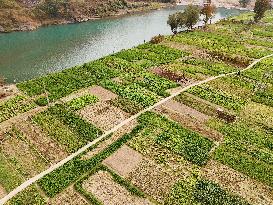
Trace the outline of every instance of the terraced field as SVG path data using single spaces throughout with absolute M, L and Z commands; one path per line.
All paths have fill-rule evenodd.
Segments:
M 247 205 L 269 205 L 273 204 L 273 54 L 273 25 L 272 12 L 268 12 L 260 24 L 252 25 L 248 24 L 248 20 L 253 17 L 251 13 L 221 21 L 207 28 L 165 37 L 164 41 L 158 44 L 147 43 L 62 72 L 53 74 L 17 84 L 20 91 L 13 96 L 0 101 L 0 193 L 1 203 L 14 204 L 165 204 Z M 26 189 L 15 189 L 22 184 L 29 185 Z M 70 156 L 75 156 L 70 160 L 62 161 Z M 48 171 L 46 175 L 40 175 L 44 170 Z M 257 62 L 249 67 L 252 62 Z

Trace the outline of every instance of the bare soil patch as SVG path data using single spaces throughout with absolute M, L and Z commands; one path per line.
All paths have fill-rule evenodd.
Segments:
M 102 151 L 103 150 L 111 144 L 123 136 L 124 134 L 129 133 L 131 132 L 133 128 L 137 125 L 137 121 L 135 120 L 134 120 L 129 123 L 125 125 L 117 131 L 108 139 L 102 142 L 94 149 L 90 151 L 82 157 L 82 160 L 87 160 L 91 158 L 95 155 Z
M 117 125 L 131 115 L 129 115 L 129 114 L 116 107 L 113 106 L 106 102 L 101 102 L 94 105 L 87 106 L 81 110 L 79 112 L 80 115 L 87 120 L 98 127 L 105 131 L 109 130 Z
M 210 128 L 205 124 L 211 117 L 185 105 L 173 100 L 170 100 L 165 103 L 159 107 L 156 108 L 155 111 L 166 116 L 171 119 L 179 123 L 183 126 L 199 133 L 204 136 L 208 137 L 214 141 L 222 141 L 223 139 L 223 135 L 217 131 Z
M 39 127 L 32 123 L 31 123 L 30 119 L 25 121 L 20 121 L 16 126 L 27 138 L 29 140 L 31 144 L 35 145 L 36 149 L 43 155 L 43 157 L 50 161 L 50 162 L 55 163 L 63 159 L 68 156 L 68 153 L 63 150 L 58 143 L 53 140 L 44 133 L 43 132 Z
M 167 197 L 172 187 L 179 179 L 177 176 L 172 174 L 172 171 L 165 169 L 161 166 L 152 161 L 148 160 L 143 160 L 135 170 L 129 174 L 128 178 L 134 185 L 138 187 L 147 194 L 156 200 L 160 203 L 163 203 Z
M 273 189 L 254 180 L 246 176 L 241 173 L 234 170 L 233 169 L 218 162 L 211 160 L 202 170 L 202 174 L 204 177 L 217 183 L 229 190 L 239 195 L 247 200 L 250 204 L 261 205 L 273 205 Z
M 224 138 L 222 134 L 217 131 L 212 129 L 207 126 L 202 122 L 201 122 L 195 118 L 192 117 L 188 115 L 181 114 L 170 109 L 163 107 L 156 109 L 155 111 L 166 116 L 171 119 L 177 122 L 183 126 L 184 127 L 192 130 L 199 133 L 204 136 L 214 141 L 218 141 L 219 142 L 223 141 Z
M 79 193 L 74 190 L 73 186 L 71 187 L 70 187 L 63 192 L 59 194 L 54 198 L 49 200 L 47 203 L 47 205 L 86 205 L 90 204 L 85 200 L 86 199 L 79 194 Z
M 213 59 L 211 55 L 208 53 L 207 53 L 205 49 L 197 48 L 199 47 L 183 44 L 181 43 L 168 41 L 164 41 L 162 44 L 169 47 L 184 51 L 188 52 L 192 54 L 192 56 L 200 58 L 209 59 Z
M 113 154 L 109 157 L 103 161 L 103 164 L 114 170 L 120 175 L 124 177 L 128 176 L 128 174 L 134 170 L 139 164 L 143 159 L 143 156 L 139 153 L 130 148 L 126 145 L 124 145 Z
M 83 188 L 87 191 L 91 193 L 99 200 L 104 204 L 107 205 L 130 205 L 128 204 L 137 205 L 147 205 L 151 204 L 147 199 L 141 198 L 134 196 L 128 192 L 125 188 L 118 184 L 113 180 L 111 175 L 108 172 L 104 171 L 98 171 L 97 173 L 93 175 L 87 180 L 83 182 Z
M 184 84 L 188 82 L 190 80 L 188 79 L 187 79 L 185 75 L 181 74 L 183 75 L 178 74 L 174 72 L 162 69 L 162 68 L 157 67 L 152 69 L 151 68 L 151 72 L 152 72 L 160 76 L 176 82 L 180 84 Z
M 171 95 L 172 95 L 179 92 L 182 88 L 183 90 L 183 87 L 179 87 L 181 86 L 174 88 L 172 88 L 165 91 L 167 92 Z
M 192 108 L 178 102 L 174 100 L 170 100 L 160 106 L 171 110 L 172 110 L 182 115 L 186 115 L 191 117 L 203 123 L 204 123 L 210 119 L 211 119 L 211 117 L 200 112 Z
M 93 87 L 89 89 L 89 92 L 94 95 L 98 97 L 100 101 L 107 101 L 117 98 L 117 95 L 114 93 L 100 86 L 93 86 Z
M 0 85 L 0 102 L 5 101 L 16 95 L 18 92 L 19 94 L 19 91 L 15 84 L 11 84 L 9 85 Z
M 4 188 L 0 185 L 0 199 L 3 198 L 6 194 L 6 192 Z

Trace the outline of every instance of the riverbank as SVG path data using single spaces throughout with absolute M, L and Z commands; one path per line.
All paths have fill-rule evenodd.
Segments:
M 122 16 L 128 14 L 150 11 L 173 6 L 174 4 L 149 1 L 142 0 L 142 1 L 107 0 L 99 1 L 86 1 L 80 5 L 80 3 L 75 3 L 71 2 L 66 4 L 61 4 L 55 5 L 47 4 L 41 1 L 36 1 L 32 0 L 25 3 L 16 3 L 18 0 L 14 0 L 8 3 L 10 4 L 0 2 L 0 33 L 7 33 L 17 31 L 31 31 L 43 26 L 63 24 L 67 24 L 85 22 L 90 20 L 99 19 L 107 17 L 113 17 Z
M 246 8 L 242 8 L 242 7 L 239 2 L 239 0 L 228 0 L 230 1 L 224 0 L 212 0 L 212 2 L 217 8 L 221 7 L 229 9 L 230 8 L 244 10 L 253 10 L 253 9 L 255 5 L 255 0 L 250 0 L 250 1 Z M 190 5 L 188 4 L 200 5 L 200 1 L 198 0 L 182 0 L 180 1 L 178 0 L 178 5 Z

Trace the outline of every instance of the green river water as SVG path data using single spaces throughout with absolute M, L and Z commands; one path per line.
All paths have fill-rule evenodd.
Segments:
M 172 34 L 166 23 L 168 15 L 184 8 L 183 6 L 178 6 L 173 8 L 165 9 L 139 14 L 130 15 L 121 17 L 97 20 L 77 24 L 61 25 L 43 27 L 31 32 L 17 32 L 6 34 L 0 34 L 0 76 L 4 76 L 9 83 L 18 82 L 46 74 L 47 73 L 59 71 L 63 69 L 84 63 L 107 55 L 120 50 L 132 47 L 149 40 L 154 36 L 160 34 Z M 215 17 L 214 21 L 233 15 L 238 15 L 242 10 L 219 8 Z

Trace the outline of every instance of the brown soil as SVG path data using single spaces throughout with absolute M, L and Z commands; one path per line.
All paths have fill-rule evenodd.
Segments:
M 206 125 L 195 118 L 192 117 L 188 115 L 181 114 L 170 109 L 163 107 L 160 108 L 155 110 L 159 113 L 162 114 L 175 121 L 179 123 L 183 126 L 194 131 L 199 133 L 204 136 L 214 141 L 218 141 L 219 142 L 223 141 L 224 138 L 222 134 L 206 126 Z
M 180 103 L 173 100 L 170 100 L 159 107 L 155 109 L 155 111 L 166 116 L 171 119 L 179 123 L 183 126 L 187 128 L 197 132 L 204 136 L 208 137 L 214 141 L 222 141 L 224 136 L 220 133 L 206 126 L 206 124 L 205 124 L 211 117 L 193 109 L 185 105 Z
M 165 91 L 167 92 L 171 95 L 172 95 L 179 92 L 182 88 L 183 90 L 183 87 L 179 86 L 180 87 L 172 88 Z
M 68 153 L 67 153 L 60 147 L 58 143 L 54 141 L 44 133 L 43 132 L 39 127 L 33 124 L 32 124 L 30 120 L 26 120 L 24 121 L 20 121 L 16 126 L 27 138 L 30 142 L 30 143 L 34 145 L 41 154 L 49 161 L 54 164 L 55 163 L 62 160 L 63 159 L 68 156 Z
M 188 45 L 176 42 L 166 41 L 165 40 L 162 44 L 169 47 L 184 51 L 191 53 L 191 56 L 198 58 L 211 59 L 213 59 L 211 55 L 204 49 L 199 48 L 195 46 Z
M 91 158 L 95 155 L 102 151 L 103 150 L 108 146 L 123 136 L 124 134 L 129 133 L 130 133 L 133 128 L 137 125 L 137 122 L 135 121 L 131 121 L 131 122 L 127 124 L 121 128 L 116 132 L 108 139 L 102 142 L 94 149 L 90 151 L 82 157 L 82 160 L 87 160 Z
M 3 198 L 6 194 L 6 192 L 4 188 L 0 185 L 0 199 Z
M 88 205 L 89 203 L 87 202 L 85 198 L 84 198 L 78 193 L 74 190 L 73 186 L 66 189 L 66 190 L 59 194 L 55 197 L 51 199 L 47 202 L 47 205 Z
M 19 91 L 16 86 L 17 85 L 12 84 L 10 85 L 0 85 L 0 102 L 6 101 L 7 100 L 14 96 L 18 93 L 19 93 Z
M 139 164 L 142 161 L 143 157 L 142 155 L 125 145 L 119 149 L 113 154 L 102 162 L 110 168 L 114 170 L 120 175 L 124 177 L 128 176 L 128 174 L 134 170 Z
M 152 72 L 160 76 L 176 82 L 176 83 L 180 83 L 179 84 L 184 86 L 188 85 L 192 83 L 192 80 L 187 78 L 186 76 L 182 74 L 183 75 L 178 74 L 174 72 L 162 69 L 162 68 L 157 67 L 152 69 L 151 68 L 151 72 Z
M 128 178 L 132 183 L 138 187 L 147 194 L 156 200 L 160 203 L 163 203 L 167 197 L 171 188 L 179 179 L 177 176 L 173 175 L 171 171 L 163 168 L 163 167 L 157 164 L 152 161 L 147 160 L 143 160 L 139 165 L 134 171 L 130 173 Z
M 273 205 L 273 189 L 254 180 L 246 176 L 241 173 L 236 171 L 231 168 L 224 165 L 218 162 L 212 160 L 208 162 L 208 163 L 202 170 L 202 175 L 206 178 L 215 182 L 219 184 L 225 188 L 239 195 L 247 200 L 250 204 L 261 205 Z
M 195 119 L 203 123 L 204 123 L 210 119 L 211 119 L 211 117 L 200 112 L 192 108 L 178 102 L 174 100 L 170 100 L 160 106 L 168 109 L 169 109 L 180 114 L 181 115 L 185 115 L 190 116 L 190 117 Z
M 107 101 L 117 98 L 117 95 L 110 91 L 100 86 L 95 86 L 91 88 L 90 87 L 89 92 L 92 94 L 96 96 L 101 100 L 99 101 Z
M 98 171 L 97 173 L 93 175 L 87 180 L 83 182 L 83 188 L 87 191 L 91 193 L 100 201 L 104 204 L 107 205 L 147 205 L 151 204 L 147 199 L 141 198 L 134 196 L 128 192 L 128 190 L 123 187 L 115 182 L 114 181 L 109 173 L 104 171 Z
M 79 114 L 84 118 L 93 124 L 105 131 L 109 130 L 117 125 L 129 117 L 129 114 L 116 107 L 113 106 L 106 102 L 101 102 L 94 105 L 91 105 L 86 107 L 79 111 Z

